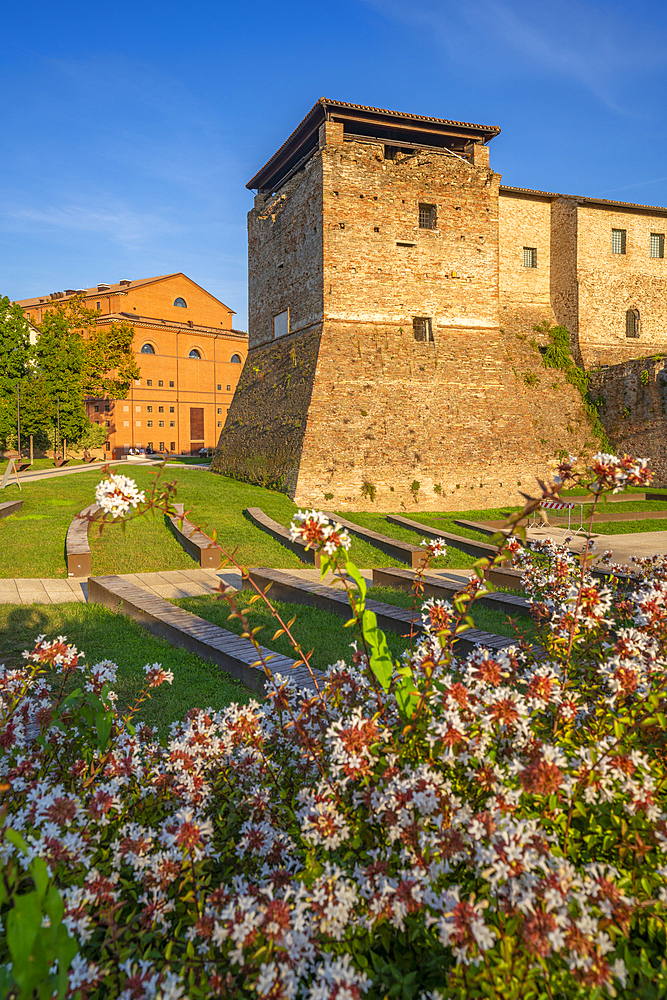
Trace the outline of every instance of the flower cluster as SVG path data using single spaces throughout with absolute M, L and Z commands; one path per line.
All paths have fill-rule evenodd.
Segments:
M 447 551 L 446 546 L 446 540 L 441 537 L 430 539 L 422 539 L 421 544 L 433 558 L 441 556 L 445 556 Z
M 132 508 L 136 508 L 139 504 L 145 502 L 145 495 L 143 491 L 139 491 L 134 481 L 128 477 L 111 472 L 107 478 L 98 484 L 95 490 L 96 502 L 105 513 L 111 514 L 114 519 L 124 515 Z
M 341 549 L 348 550 L 351 544 L 350 534 L 338 524 L 332 524 L 329 518 L 321 512 L 300 510 L 295 514 L 289 530 L 291 540 L 304 542 L 307 548 L 313 548 L 323 551 L 327 556 L 332 556 Z
M 621 457 L 611 454 L 597 452 L 591 459 L 589 469 L 595 480 L 591 487 L 594 493 L 600 493 L 610 490 L 615 493 L 628 486 L 645 486 L 651 482 L 652 474 L 648 467 L 648 459 L 644 458 L 640 459 L 625 455 Z
M 173 727 L 166 741 L 118 716 L 111 693 L 116 668 L 107 662 L 90 667 L 67 640 L 39 641 L 22 668 L 0 671 L 0 788 L 4 789 L 0 858 L 22 893 L 33 864 L 43 863 L 64 904 L 64 924 L 78 951 L 68 968 L 68 997 L 273 1000 L 360 1000 L 399 995 L 428 1000 L 502 1000 L 509 997 L 661 996 L 667 937 L 667 560 L 650 560 L 633 578 L 597 579 L 566 550 L 549 541 L 534 549 L 514 547 L 531 605 L 534 631 L 528 642 L 460 654 L 464 612 L 482 590 L 475 582 L 451 603 L 430 599 L 423 604 L 421 637 L 382 683 L 372 644 L 361 634 L 356 654 L 329 666 L 315 692 L 279 675 L 267 679 L 266 698 L 218 711 L 195 709 Z M 310 544 L 324 544 L 328 525 L 310 512 L 295 520 L 295 533 Z M 10 934 L 0 933 L 0 974 L 11 976 Z M 146 688 L 171 678 L 154 663 L 146 668 Z M 79 704 L 63 695 L 75 672 L 82 680 Z M 2 928 L 12 921 L 5 904 Z

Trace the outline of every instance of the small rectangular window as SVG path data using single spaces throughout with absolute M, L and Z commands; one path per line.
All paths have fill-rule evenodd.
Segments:
M 147 421 L 147 426 L 150 427 L 154 426 L 153 425 L 152 419 Z
M 612 242 L 611 249 L 613 254 L 626 254 L 626 239 L 627 231 L 623 229 L 612 229 Z
M 222 426 L 222 421 L 217 421 L 217 426 L 220 427 Z
M 159 380 L 158 382 L 158 386 L 161 387 L 164 385 L 163 380 Z
M 174 406 L 170 406 L 169 411 L 170 413 L 174 413 L 175 412 L 175 408 Z
M 107 440 L 105 443 L 105 450 L 109 451 L 111 447 L 110 442 Z
M 664 258 L 664 233 L 650 233 L 650 257 L 655 258 Z
M 273 317 L 273 336 L 275 340 L 286 335 L 289 333 L 289 310 L 285 310 Z
M 631 338 L 638 338 L 640 334 L 640 316 L 639 312 L 635 307 L 626 311 L 626 337 Z
M 172 441 L 170 444 L 170 451 L 175 452 L 176 448 L 176 442 Z
M 159 420 L 158 422 L 158 426 L 160 427 L 164 427 L 164 422 L 163 420 Z
M 107 420 L 105 423 L 106 428 L 107 427 L 110 427 L 110 422 Z
M 230 385 L 227 385 L 226 387 L 226 391 L 229 392 L 231 391 L 231 389 Z
M 152 381 L 151 379 L 147 379 L 147 383 L 146 381 L 147 386 L 152 386 Z
M 217 384 L 217 391 L 221 391 L 221 384 Z
M 148 441 L 146 446 L 147 448 L 152 450 L 153 449 L 153 445 L 152 441 Z
M 159 445 L 159 450 L 160 452 L 164 452 L 165 449 L 164 442 L 160 442 Z
M 523 247 L 523 264 L 524 268 L 537 268 L 537 248 L 531 247 Z
M 175 425 L 175 421 L 173 420 L 171 420 L 169 425 L 170 427 L 174 427 Z M 173 448 L 172 449 L 173 451 Z
M 158 406 L 158 412 L 160 413 L 164 412 L 164 406 Z
M 217 409 L 217 413 L 220 414 L 222 413 L 222 410 L 219 406 Z
M 94 405 L 94 410 L 95 412 L 99 412 L 99 405 Z
M 101 309 L 101 303 L 99 300 L 96 304 L 96 307 L 99 312 Z
M 147 405 L 147 412 L 151 413 L 153 409 L 152 405 Z
M 109 404 L 105 404 L 104 408 L 105 412 L 110 412 L 110 406 Z
M 419 203 L 419 228 L 424 229 L 433 229 L 437 228 L 437 206 L 432 204 L 425 204 Z
M 170 387 L 173 388 L 174 388 L 175 384 L 174 381 L 170 381 L 169 384 Z
M 422 342 L 433 342 L 432 318 L 428 317 L 413 317 L 413 328 L 414 340 Z

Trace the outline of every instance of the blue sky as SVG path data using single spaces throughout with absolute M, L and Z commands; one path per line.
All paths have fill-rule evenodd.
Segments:
M 246 326 L 246 214 L 253 198 L 244 186 L 320 96 L 427 115 L 498 125 L 504 130 L 491 144 L 491 164 L 506 184 L 660 205 L 667 205 L 667 131 L 664 124 L 667 86 L 667 6 L 662 2 L 476 0 L 333 0 L 326 4 L 299 1 L 245 4 L 134 0 L 100 8 L 89 3 L 27 1 L 4 7 L 0 59 L 0 293 L 15 299 L 62 289 L 182 270 L 237 311 L 236 328 Z

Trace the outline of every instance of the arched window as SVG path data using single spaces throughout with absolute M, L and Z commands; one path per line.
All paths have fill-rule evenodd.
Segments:
M 201 359 L 201 355 L 199 351 L 197 349 L 193 348 L 189 353 L 189 358 L 196 359 Z
M 150 343 L 144 343 L 141 348 L 141 353 L 148 354 L 155 354 L 155 351 L 153 347 Z
M 174 302 L 174 306 L 179 307 L 187 308 L 187 304 L 185 300 L 181 297 L 177 297 Z
M 241 359 L 240 355 L 236 354 L 234 354 L 231 358 L 231 363 L 234 363 L 241 364 Z
M 640 334 L 640 315 L 639 310 L 635 308 L 632 308 L 626 311 L 626 337 L 631 338 L 638 338 Z

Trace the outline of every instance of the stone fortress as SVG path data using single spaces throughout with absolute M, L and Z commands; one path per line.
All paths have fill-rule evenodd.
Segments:
M 349 509 L 452 509 L 518 502 L 518 490 L 531 488 L 535 475 L 546 475 L 556 453 L 596 447 L 579 393 L 559 370 L 543 368 L 533 325 L 546 321 L 569 329 L 573 357 L 587 368 L 615 365 L 667 348 L 667 304 L 664 251 L 667 209 L 506 187 L 489 165 L 489 144 L 500 128 L 405 114 L 321 99 L 247 186 L 257 192 L 249 218 L 249 352 L 213 461 L 214 470 L 282 489 L 300 504 Z

